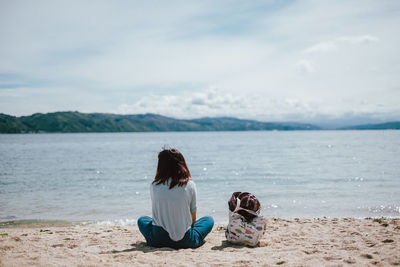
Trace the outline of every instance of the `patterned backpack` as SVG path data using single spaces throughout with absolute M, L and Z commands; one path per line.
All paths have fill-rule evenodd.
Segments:
M 263 235 L 265 231 L 265 222 L 263 217 L 259 215 L 261 206 L 258 200 L 253 194 L 246 192 L 234 192 L 231 198 L 228 202 L 229 208 L 229 221 L 225 235 L 229 242 L 243 244 L 251 246 L 256 246 Z

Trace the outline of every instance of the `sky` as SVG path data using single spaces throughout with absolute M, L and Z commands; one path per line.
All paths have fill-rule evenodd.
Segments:
M 357 122 L 400 120 L 400 1 L 341 0 L 235 1 L 226 0 L 216 1 L 106 1 L 0 0 L 0 112 L 17 116 L 58 111 L 71 111 L 127 114 L 152 113 L 184 119 L 204 117 L 228 116 L 265 121 L 288 121 L 319 122 L 339 120 Z

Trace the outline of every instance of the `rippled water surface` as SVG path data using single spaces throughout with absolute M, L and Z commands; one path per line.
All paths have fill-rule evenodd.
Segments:
M 154 176 L 157 163 L 157 154 L 165 144 L 180 149 L 185 157 L 198 191 L 198 215 L 212 215 L 219 222 L 227 221 L 227 201 L 233 191 L 251 191 L 261 200 L 263 215 L 281 217 L 318 217 L 322 216 L 337 217 L 400 216 L 400 131 L 303 131 L 277 132 L 261 131 L 257 132 L 190 132 L 150 133 L 52 134 L 0 135 L 0 220 L 29 219 L 91 220 L 133 222 L 139 215 L 151 215 L 149 186 Z

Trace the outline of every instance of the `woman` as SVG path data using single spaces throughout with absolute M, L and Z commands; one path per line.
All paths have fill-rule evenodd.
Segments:
M 145 238 L 148 245 L 155 247 L 188 248 L 196 248 L 202 245 L 205 237 L 211 230 L 214 224 L 213 218 L 209 216 L 203 217 L 196 221 L 196 187 L 194 182 L 190 179 L 191 175 L 183 156 L 177 149 L 165 149 L 158 154 L 158 164 L 155 178 L 150 187 L 150 192 L 152 203 L 152 218 L 145 216 L 138 218 L 138 225 L 139 229 Z

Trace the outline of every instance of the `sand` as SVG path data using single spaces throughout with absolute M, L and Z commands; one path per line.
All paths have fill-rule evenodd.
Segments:
M 387 266 L 400 265 L 400 219 L 356 219 L 352 218 L 330 219 L 326 218 L 316 219 L 277 219 L 269 218 L 267 222 L 266 232 L 258 247 L 254 248 L 243 246 L 233 245 L 225 241 L 223 226 L 216 226 L 207 237 L 204 245 L 197 249 L 185 249 L 177 250 L 166 248 L 154 248 L 146 246 L 144 240 L 136 226 L 103 226 L 95 224 L 45 228 L 22 228 L 14 229 L 6 228 L 0 229 L 0 266 L 139 266 L 158 266 L 162 265 L 177 266 L 343 266 Z

